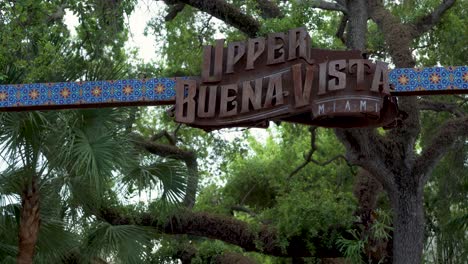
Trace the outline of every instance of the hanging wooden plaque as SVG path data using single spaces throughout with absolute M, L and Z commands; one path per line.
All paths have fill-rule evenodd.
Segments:
M 224 40 L 217 40 L 215 47 L 205 46 L 201 78 L 176 78 L 176 96 L 175 121 L 208 130 L 236 126 L 256 127 L 263 126 L 270 120 L 279 120 L 331 127 L 357 127 L 386 125 L 394 120 L 397 113 L 395 101 L 391 100 L 388 82 L 387 65 L 381 62 L 374 63 L 362 58 L 359 51 L 337 51 L 311 48 L 310 37 L 304 28 L 297 28 L 285 33 L 274 33 L 264 37 L 250 39 L 245 42 L 235 42 L 224 45 Z

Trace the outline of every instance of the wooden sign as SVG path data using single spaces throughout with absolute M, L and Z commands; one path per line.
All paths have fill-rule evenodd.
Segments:
M 0 111 L 17 111 L 157 105 L 176 105 L 170 112 L 176 116 L 176 121 L 209 130 L 235 126 L 254 127 L 267 127 L 269 119 L 330 127 L 369 127 L 393 125 L 398 112 L 395 96 L 435 95 L 440 94 L 468 94 L 468 66 L 458 66 L 415 68 L 397 68 L 388 72 L 385 64 L 363 59 L 358 51 L 336 51 L 311 48 L 311 40 L 305 29 L 299 28 L 283 33 L 274 33 L 265 38 L 261 37 L 227 44 L 222 40 L 217 41 L 215 47 L 209 46 L 204 47 L 203 71 L 201 77 L 160 77 L 137 80 L 96 81 L 19 84 L 0 84 Z
M 279 120 L 331 127 L 383 126 L 393 122 L 398 112 L 395 101 L 391 99 L 388 78 L 388 69 L 386 64 L 381 62 L 374 63 L 362 58 L 359 51 L 336 51 L 311 48 L 310 37 L 304 28 L 297 28 L 285 33 L 272 33 L 266 38 L 260 37 L 241 42 L 229 43 L 225 48 L 223 40 L 216 40 L 216 47 L 208 46 L 204 47 L 204 55 L 202 74 L 201 78 L 176 78 L 176 94 L 175 121 L 208 130 L 236 126 L 244 126 L 248 127 L 263 126 L 269 120 Z

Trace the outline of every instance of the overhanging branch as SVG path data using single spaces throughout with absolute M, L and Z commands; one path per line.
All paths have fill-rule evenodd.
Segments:
M 422 17 L 412 24 L 414 27 L 413 37 L 417 37 L 428 31 L 433 27 L 439 23 L 443 15 L 446 11 L 452 7 L 455 2 L 455 0 L 443 0 L 435 10 L 431 13 L 427 15 Z
M 232 4 L 225 1 L 219 0 L 205 0 L 207 1 L 199 0 L 165 0 L 166 4 L 170 4 L 183 3 L 194 7 L 213 16 L 238 29 L 250 37 L 255 37 L 260 28 L 260 23 L 256 19 L 241 12 L 241 10 Z
M 463 117 L 464 115 L 463 111 L 459 109 L 458 105 L 457 104 L 441 102 L 422 99 L 418 103 L 418 108 L 421 110 L 429 110 L 437 112 L 447 112 L 451 113 L 457 117 Z
M 242 212 L 246 213 L 253 217 L 255 217 L 257 214 L 255 212 L 244 206 L 239 205 L 235 205 L 230 207 L 231 211 L 235 211 Z
M 369 13 L 370 17 L 377 25 L 379 29 L 383 34 L 385 41 L 389 48 L 389 52 L 396 67 L 414 67 L 415 63 L 409 48 L 414 38 L 411 33 L 411 27 L 405 24 L 402 24 L 399 18 L 398 18 L 385 8 L 382 2 L 377 0 L 369 1 Z
M 290 240 L 288 246 L 284 247 L 276 230 L 270 226 L 264 225 L 259 228 L 252 228 L 246 223 L 230 217 L 199 212 L 185 211 L 169 217 L 165 219 L 148 213 L 133 214 L 125 215 L 112 208 L 104 208 L 100 210 L 98 217 L 108 222 L 113 225 L 133 225 L 153 227 L 160 232 L 168 234 L 184 234 L 220 240 L 241 247 L 246 251 L 257 252 L 268 255 L 283 257 L 309 257 L 313 256 L 321 258 L 343 257 L 338 249 L 334 248 L 326 248 L 319 237 L 313 238 L 308 241 L 315 249 L 315 255 L 309 250 L 308 245 L 298 238 Z M 330 232 L 340 232 L 346 237 L 345 228 L 330 230 Z
M 256 0 L 258 9 L 261 11 L 261 16 L 266 19 L 273 18 L 280 18 L 284 17 L 284 16 L 279 8 L 276 4 L 269 0 Z
M 172 20 L 184 9 L 185 5 L 186 4 L 180 3 L 176 3 L 172 5 L 169 5 L 168 13 L 165 17 L 165 21 L 167 22 Z
M 391 151 L 386 150 L 385 147 L 390 142 L 384 142 L 383 138 L 377 135 L 373 129 L 335 129 L 336 136 L 345 147 L 347 152 L 346 155 L 346 160 L 351 164 L 360 166 L 369 172 L 379 181 L 387 192 L 393 192 L 395 187 L 394 184 L 394 180 L 393 176 L 385 162 L 392 162 L 391 158 L 392 154 Z
M 167 144 L 163 144 L 144 139 L 143 137 L 138 135 L 132 134 L 132 136 L 136 145 L 146 150 L 151 153 L 162 157 L 175 159 L 184 161 L 189 160 L 196 158 L 196 156 L 194 152 L 182 149 L 176 146 Z
M 317 8 L 325 10 L 334 11 L 339 11 L 345 13 L 346 15 L 348 11 L 346 6 L 342 4 L 344 2 L 340 1 L 330 2 L 322 0 L 307 0 L 309 1 L 305 1 L 308 5 L 314 8 Z
M 377 25 L 379 29 L 383 34 L 385 41 L 388 46 L 388 50 L 396 67 L 409 68 L 414 67 L 415 63 L 410 47 L 414 38 L 411 26 L 401 23 L 400 19 L 398 18 L 385 8 L 382 1 L 373 0 L 369 2 L 369 13 L 371 18 Z M 406 118 L 402 120 L 401 125 L 389 131 L 387 138 L 388 138 L 391 145 L 397 146 L 399 154 L 400 152 L 405 159 L 413 159 L 414 149 L 420 130 L 419 111 L 415 111 L 418 106 L 416 97 L 407 97 L 405 98 L 399 98 L 398 103 L 400 111 L 406 115 Z
M 457 140 L 465 140 L 468 136 L 468 114 L 463 117 L 448 121 L 440 128 L 438 133 L 434 137 L 432 141 L 422 152 L 414 164 L 413 174 L 420 178 L 423 182 L 427 181 L 429 175 L 434 167 L 448 150 L 454 145 Z
M 346 39 L 344 35 L 345 30 L 347 25 L 348 19 L 347 15 L 345 13 L 341 18 L 339 26 L 336 33 L 335 32 L 335 36 L 339 38 L 344 44 L 346 43 Z
M 302 163 L 294 170 L 290 173 L 289 178 L 290 178 L 296 174 L 307 165 L 312 162 L 313 163 L 320 166 L 325 166 L 338 159 L 342 159 L 346 161 L 347 163 L 346 157 L 342 155 L 337 155 L 326 161 L 322 162 L 316 160 L 312 157 L 315 151 L 318 149 L 316 143 L 316 131 L 317 127 L 311 127 L 309 130 L 311 134 L 311 148 L 305 158 L 305 161 Z
M 155 134 L 151 137 L 151 141 L 156 141 L 161 138 L 163 137 L 167 139 L 170 145 L 176 146 L 176 141 L 177 141 L 174 135 L 168 134 L 170 133 L 165 130 L 164 130 Z

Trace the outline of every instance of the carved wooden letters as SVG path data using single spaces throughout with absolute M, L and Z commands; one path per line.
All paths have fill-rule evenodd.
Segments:
M 362 58 L 358 51 L 336 51 L 313 49 L 310 43 L 310 38 L 304 28 L 297 28 L 285 33 L 272 33 L 267 36 L 250 39 L 245 42 L 233 42 L 224 47 L 224 40 L 217 40 L 215 47 L 209 46 L 204 47 L 202 77 L 190 79 L 177 79 L 176 92 L 176 106 L 175 113 L 176 121 L 209 130 L 233 126 L 259 126 L 267 120 L 280 120 L 335 127 L 379 126 L 391 121 L 393 115 L 386 114 L 386 120 L 379 119 L 381 111 L 385 111 L 384 97 L 389 95 L 387 64 L 379 62 L 375 64 Z

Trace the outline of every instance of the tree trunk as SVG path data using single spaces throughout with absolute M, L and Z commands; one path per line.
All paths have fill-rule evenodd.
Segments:
M 348 1 L 348 21 L 349 19 L 348 26 L 347 42 L 346 44 L 349 49 L 361 50 L 361 52 L 365 52 L 366 45 L 367 23 L 368 18 L 367 5 L 367 0 L 354 0 L 352 1 Z
M 20 220 L 19 235 L 19 250 L 17 260 L 17 264 L 32 264 L 37 240 L 40 223 L 39 206 L 39 191 L 37 188 L 36 180 L 33 178 L 30 184 L 27 185 L 23 191 L 22 196 L 22 204 Z
M 393 244 L 393 264 L 412 264 L 421 263 L 424 244 L 424 220 L 423 197 L 422 188 L 417 188 L 415 183 L 413 186 L 406 186 L 406 190 L 402 188 L 398 190 L 396 194 L 391 197 L 392 208 L 394 213 L 393 222 L 394 227 Z
M 381 162 L 393 167 L 390 171 L 396 172 L 392 181 L 389 181 L 385 189 L 391 200 L 394 215 L 393 220 L 394 227 L 393 238 L 393 264 L 414 264 L 421 263 L 422 257 L 424 234 L 423 191 L 423 184 L 411 173 L 412 167 L 405 167 L 414 156 L 414 143 L 419 133 L 419 114 L 415 111 L 416 98 L 401 98 L 399 101 L 401 110 L 409 114 L 404 126 L 395 129 L 392 134 L 396 136 L 398 140 L 383 141 L 379 144 L 386 144 L 382 148 L 390 150 L 389 157 L 393 157 L 396 161 L 391 164 L 387 162 L 387 157 L 383 154 Z M 349 19 L 347 45 L 349 49 L 357 49 L 365 52 L 368 12 L 366 0 L 355 0 L 347 1 Z M 411 38 L 402 38 L 401 43 L 392 46 L 390 51 L 394 62 L 397 66 L 414 67 L 414 62 L 410 49 Z M 385 12 L 377 14 L 374 11 L 374 18 L 381 29 L 403 29 L 383 24 L 382 16 L 389 15 Z M 362 139 L 361 144 L 377 144 L 367 139 Z M 384 22 L 399 24 L 397 20 L 388 19 Z M 362 155 L 364 145 L 360 147 L 356 156 Z M 380 175 L 379 179 L 390 178 L 389 175 Z M 352 148 L 354 143 L 346 144 Z M 401 36 L 407 37 L 402 30 Z

